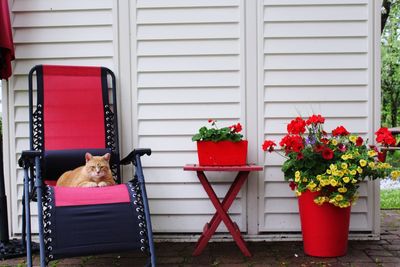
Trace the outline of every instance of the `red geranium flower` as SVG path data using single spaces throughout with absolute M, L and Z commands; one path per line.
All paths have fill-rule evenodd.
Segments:
M 324 146 L 320 144 L 316 144 L 314 148 L 315 152 L 322 152 L 325 147 L 326 146 Z
M 332 150 L 329 148 L 327 147 L 326 146 L 322 152 L 322 157 L 326 160 L 331 160 L 333 158 L 334 154 Z
M 350 134 L 343 126 L 340 126 L 338 127 L 332 131 L 332 135 L 335 136 L 346 136 Z
M 274 146 L 276 146 L 275 142 L 274 142 L 270 140 L 265 140 L 262 146 L 262 149 L 265 151 L 272 152 L 274 150 Z
M 386 158 L 386 153 L 382 152 L 378 152 L 378 160 L 381 162 L 385 162 Z
M 356 146 L 361 146 L 362 145 L 364 140 L 363 139 L 362 137 L 358 137 L 356 141 Z
M 300 160 L 304 158 L 303 152 L 302 154 L 301 152 L 297 154 L 297 160 Z
M 289 184 L 290 187 L 292 191 L 294 191 L 296 187 L 295 181 L 294 183 L 292 180 Z
M 319 123 L 323 124 L 325 122 L 325 118 L 324 118 L 320 115 L 312 115 L 306 122 L 307 125 L 313 124 L 317 124 Z
M 301 134 L 305 132 L 305 130 L 306 122 L 300 117 L 298 117 L 293 120 L 287 125 L 287 130 L 289 134 Z
M 375 133 L 376 137 L 376 141 L 381 144 L 387 146 L 393 146 L 396 144 L 396 140 L 388 129 L 384 127 L 382 127 Z
M 344 152 L 347 150 L 346 146 L 343 144 L 338 144 L 338 147 L 339 151 Z
M 286 155 L 287 154 L 291 152 L 300 152 L 304 147 L 303 140 L 301 136 L 297 135 L 293 135 L 287 134 L 289 135 L 284 136 L 280 142 L 280 146 L 285 148 Z
M 242 131 L 242 125 L 239 123 L 238 123 L 235 125 L 230 126 L 232 132 L 236 133 Z

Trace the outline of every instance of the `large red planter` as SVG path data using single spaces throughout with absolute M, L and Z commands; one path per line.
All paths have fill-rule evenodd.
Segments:
M 298 199 L 304 248 L 305 254 L 317 257 L 336 257 L 345 255 L 347 251 L 350 216 L 351 207 L 345 208 L 340 208 L 330 204 L 326 203 L 320 206 L 313 202 L 314 198 L 318 193 L 316 192 L 305 191 Z
M 197 146 L 199 165 L 208 166 L 226 166 L 245 165 L 247 162 L 247 156 L 248 140 L 242 140 L 238 142 L 224 141 L 215 142 L 209 141 L 198 141 Z

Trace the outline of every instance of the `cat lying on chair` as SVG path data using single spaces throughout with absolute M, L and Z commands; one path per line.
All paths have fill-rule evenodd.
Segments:
M 93 156 L 89 153 L 86 153 L 85 156 L 86 164 L 75 169 L 66 172 L 61 175 L 57 182 L 56 186 L 73 187 L 101 187 L 116 184 L 112 176 L 109 163 L 111 156 L 109 152 L 102 156 Z

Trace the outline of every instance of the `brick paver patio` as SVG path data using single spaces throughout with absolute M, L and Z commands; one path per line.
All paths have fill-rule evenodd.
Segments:
M 202 254 L 197 257 L 191 257 L 194 247 L 194 243 L 156 243 L 157 262 L 157 266 L 231 266 L 235 267 L 248 266 L 298 266 L 302 267 L 313 266 L 350 266 L 354 267 L 359 266 L 365 267 L 374 266 L 382 266 L 389 267 L 400 266 L 400 210 L 386 210 L 381 212 L 382 225 L 381 240 L 377 241 L 350 241 L 347 255 L 342 257 L 334 258 L 317 258 L 304 255 L 301 242 L 248 242 L 249 249 L 253 254 L 252 258 L 243 257 L 239 250 L 233 242 L 214 243 L 210 243 Z M 145 260 L 137 253 L 121 253 L 75 258 L 70 258 L 52 262 L 49 266 L 97 266 L 144 266 Z M 21 258 L 0 261 L 0 266 L 25 266 L 25 260 Z M 38 263 L 36 256 L 33 262 Z

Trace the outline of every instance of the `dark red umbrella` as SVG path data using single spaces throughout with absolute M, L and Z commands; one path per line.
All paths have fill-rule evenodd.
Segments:
M 11 66 L 11 61 L 15 59 L 15 55 L 12 34 L 11 27 L 9 10 L 8 5 L 8 0 L 0 0 L 0 79 L 8 79 L 11 75 L 12 71 Z

